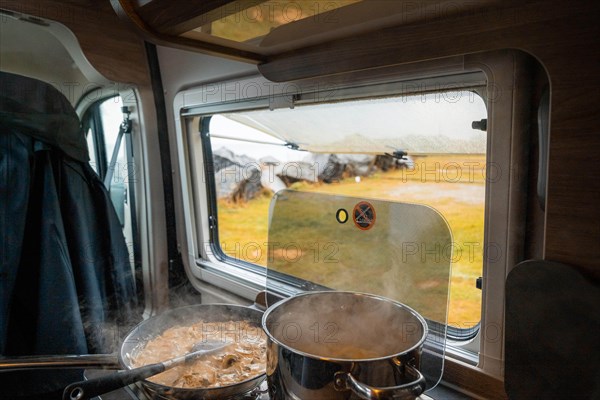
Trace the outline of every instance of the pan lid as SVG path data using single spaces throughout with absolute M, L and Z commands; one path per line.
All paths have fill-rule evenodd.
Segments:
M 441 380 L 445 347 L 453 240 L 448 224 L 439 212 L 428 206 L 406 203 L 318 193 L 283 190 L 275 195 L 270 205 L 267 268 L 267 292 L 287 296 L 313 291 L 333 290 L 362 292 L 385 297 L 403 303 L 417 311 L 427 322 L 429 330 L 421 363 L 421 370 L 427 379 L 429 390 Z

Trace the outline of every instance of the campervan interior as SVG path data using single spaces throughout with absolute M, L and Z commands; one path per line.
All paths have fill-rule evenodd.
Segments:
M 600 6 L 593 1 L 523 0 L 185 0 L 0 0 L 0 399 L 220 399 L 600 399 L 600 129 L 600 106 L 595 96 L 600 86 Z M 205 339 L 209 333 L 236 343 L 155 377 L 128 381 L 122 371 L 215 345 Z M 245 347 L 249 327 L 256 347 Z M 161 357 L 144 359 L 154 345 Z M 183 331 L 196 335 L 183 344 Z

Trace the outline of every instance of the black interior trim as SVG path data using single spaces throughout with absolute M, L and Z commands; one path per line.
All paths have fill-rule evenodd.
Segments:
M 170 151 L 170 145 L 168 135 L 168 121 L 166 111 L 166 105 L 156 46 L 145 41 L 145 46 L 152 85 L 152 89 L 154 98 L 157 118 L 157 131 L 160 153 L 160 157 L 162 172 L 166 226 L 167 245 L 169 264 L 169 287 L 177 287 L 189 283 L 183 267 L 183 265 L 177 244 L 176 220 L 172 170 L 172 165 Z

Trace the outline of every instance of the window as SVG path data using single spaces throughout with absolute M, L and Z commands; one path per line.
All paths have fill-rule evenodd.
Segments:
M 484 101 L 473 91 L 466 90 L 415 95 L 351 100 L 343 102 L 299 105 L 292 109 L 260 109 L 208 115 L 200 120 L 205 154 L 213 154 L 207 165 L 208 190 L 212 197 L 211 212 L 216 223 L 211 240 L 213 250 L 222 260 L 252 269 L 260 269 L 269 265 L 269 211 L 274 194 L 284 190 L 320 195 L 319 201 L 327 202 L 327 196 L 351 196 L 379 201 L 383 204 L 405 203 L 423 205 L 433 208 L 448 222 L 452 236 L 452 250 L 445 253 L 452 270 L 448 322 L 457 338 L 472 337 L 481 318 L 481 292 L 476 286 L 477 279 L 482 275 L 485 195 L 486 183 L 495 176 L 486 159 L 487 138 L 485 128 L 487 113 Z M 318 243 L 312 248 L 289 247 L 285 256 L 294 258 L 294 251 L 309 251 L 322 257 L 336 257 L 335 248 L 327 241 Z M 427 253 L 428 249 L 417 246 L 404 251 Z
M 135 166 L 132 141 L 130 128 L 121 134 L 121 124 L 128 119 L 128 114 L 124 113 L 122 108 L 123 104 L 121 96 L 115 96 L 98 101 L 91 105 L 83 116 L 83 122 L 90 155 L 90 165 L 104 182 L 108 191 L 121 224 L 126 241 L 128 245 L 132 268 L 137 279 L 141 280 L 141 271 L 136 271 L 136 267 L 140 269 L 136 211 L 135 206 Z M 137 284 L 138 288 L 143 287 L 140 280 Z
M 87 128 L 87 139 L 90 156 L 90 163 L 92 167 L 99 175 L 103 179 L 107 176 L 112 157 L 119 138 L 119 129 L 123 120 L 122 101 L 120 96 L 117 96 L 102 100 L 91 106 L 84 116 L 84 122 Z M 119 144 L 116 161 L 114 166 L 110 188 L 117 187 L 123 187 L 130 181 L 130 162 L 127 157 L 126 142 L 125 136 Z

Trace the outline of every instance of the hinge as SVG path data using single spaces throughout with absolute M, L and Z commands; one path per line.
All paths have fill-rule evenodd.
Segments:
M 216 229 L 217 227 L 217 220 L 215 216 L 211 215 L 208 217 L 209 221 L 209 229 L 212 230 Z
M 283 96 L 274 96 L 270 97 L 269 102 L 269 109 L 272 111 L 278 109 L 282 109 L 286 108 L 289 109 L 293 109 L 295 105 L 295 102 L 297 98 L 295 95 L 285 95 Z

